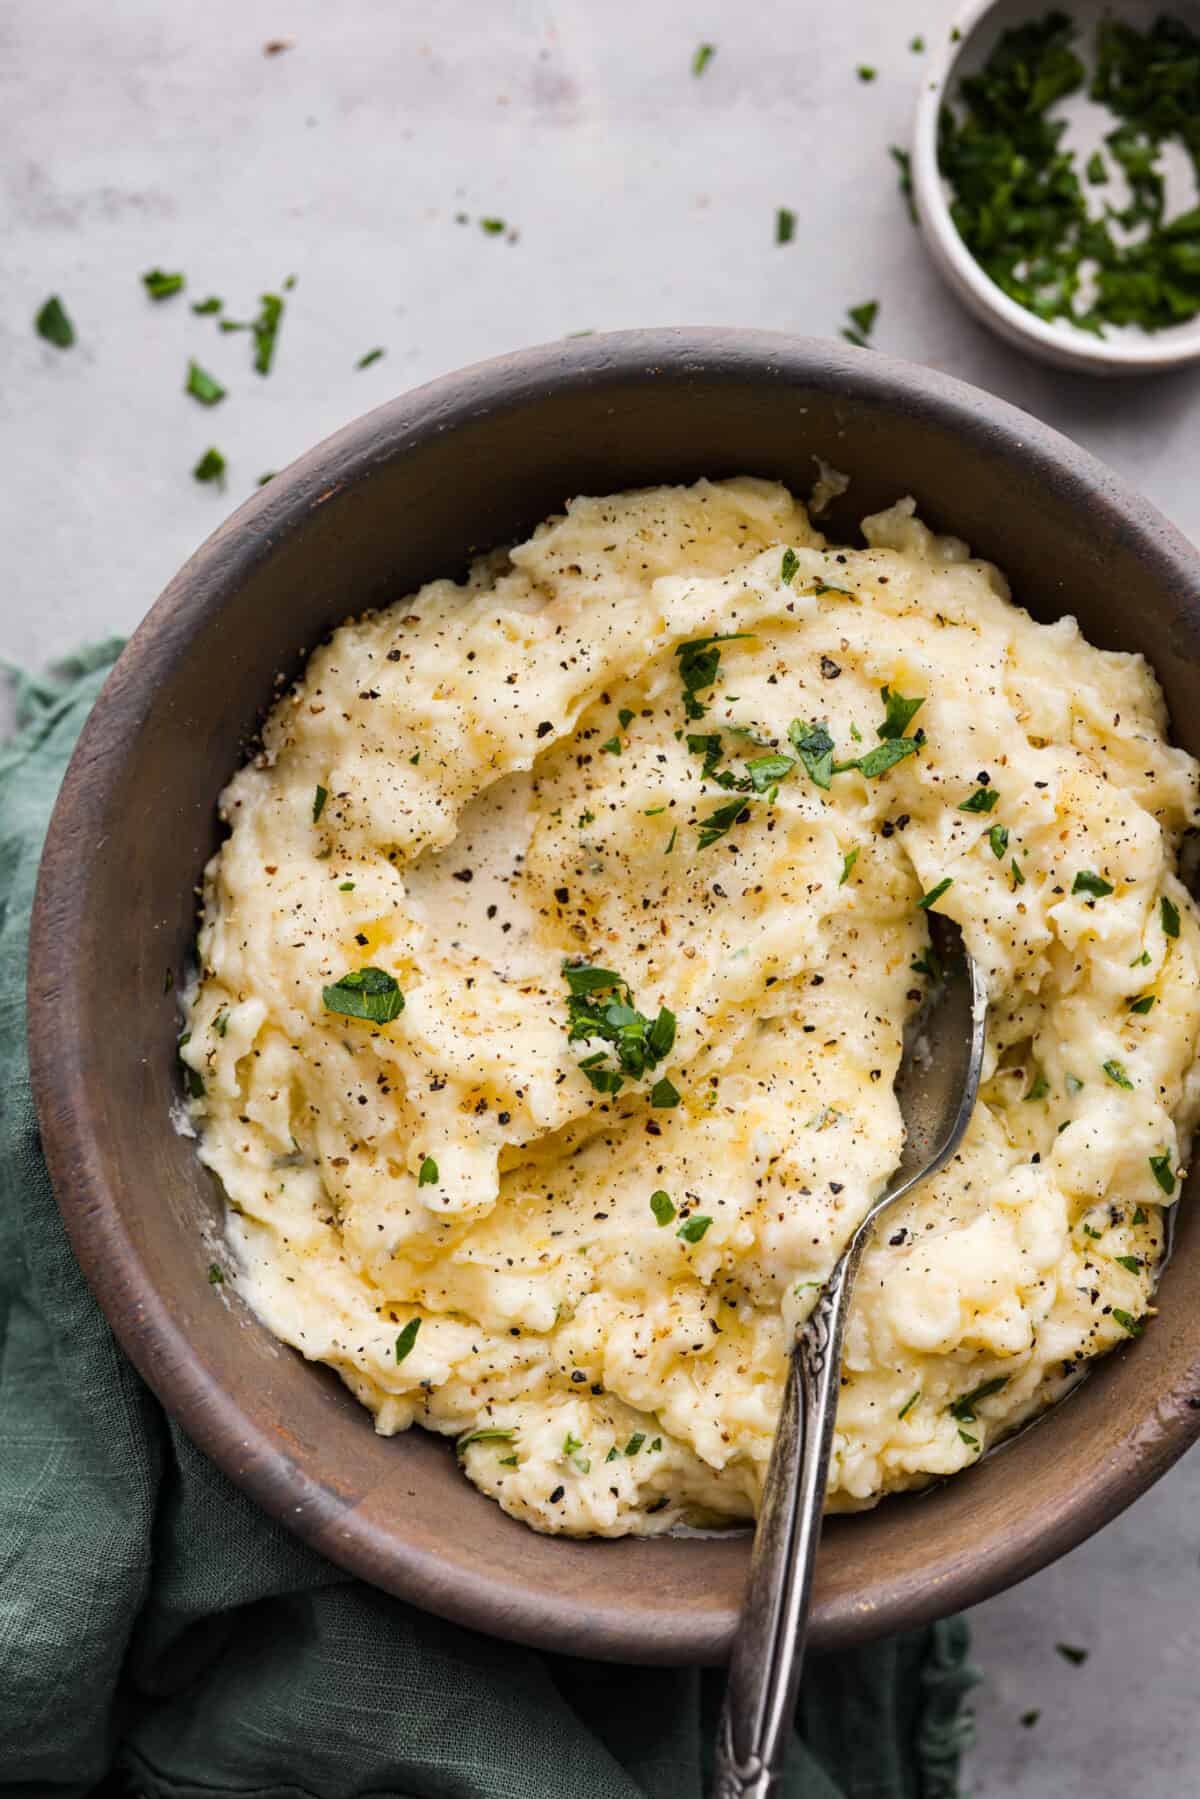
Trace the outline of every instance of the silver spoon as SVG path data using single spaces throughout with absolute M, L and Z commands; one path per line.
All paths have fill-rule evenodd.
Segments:
M 926 1010 L 908 1035 L 895 1086 L 907 1137 L 893 1178 L 854 1232 L 795 1341 L 757 1525 L 749 1577 L 734 1644 L 717 1745 L 714 1799 L 768 1799 L 776 1790 L 790 1735 L 804 1651 L 814 1566 L 820 1534 L 840 1382 L 842 1338 L 855 1277 L 865 1249 L 883 1212 L 949 1161 L 964 1134 L 976 1101 L 985 1039 L 986 995 L 978 968 L 963 947 L 958 927 L 944 917 L 930 916 L 931 936 L 945 976 L 935 983 Z

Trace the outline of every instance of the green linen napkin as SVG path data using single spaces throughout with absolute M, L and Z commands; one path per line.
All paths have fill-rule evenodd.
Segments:
M 347 1576 L 268 1519 L 194 1448 L 125 1362 L 76 1265 L 60 1223 L 39 1146 L 26 1065 L 23 973 L 37 860 L 53 800 L 79 730 L 120 644 L 85 652 L 47 681 L 18 677 L 21 731 L 0 749 L 0 1620 L 0 1792 L 39 1799 L 130 1793 L 157 1799 L 689 1799 L 707 1793 L 721 1673 L 620 1667 L 539 1654 L 445 1624 Z M 954 1799 L 965 1732 L 966 1625 L 954 1620 L 861 1651 L 812 1661 L 807 1671 L 784 1799 Z

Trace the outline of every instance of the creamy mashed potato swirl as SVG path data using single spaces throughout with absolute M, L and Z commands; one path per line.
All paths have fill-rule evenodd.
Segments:
M 229 836 L 208 868 L 186 1044 L 200 1154 L 228 1194 L 229 1279 L 285 1343 L 335 1368 L 388 1434 L 417 1423 L 458 1438 L 465 1473 L 509 1512 L 544 1531 L 613 1535 L 752 1516 L 762 1486 L 792 1333 L 900 1152 L 902 1126 L 892 1087 L 905 1030 L 931 975 L 924 897 L 959 922 L 991 992 L 987 1058 L 976 1116 L 952 1165 L 894 1211 L 863 1264 L 848 1332 L 828 1502 L 837 1510 L 954 1472 L 1069 1387 L 1089 1360 L 1141 1331 L 1197 1107 L 1198 913 L 1176 873 L 1181 835 L 1197 815 L 1197 763 L 1167 743 L 1163 699 L 1142 657 L 1094 650 L 1069 618 L 1043 627 L 1012 603 L 1000 573 L 918 522 L 908 501 L 863 522 L 865 550 L 829 548 L 784 487 L 743 479 L 577 500 L 513 550 L 338 629 L 269 716 L 260 753 L 222 796 Z M 572 972 L 585 966 L 620 977 L 575 999 L 610 1019 L 608 1034 L 570 1036 Z M 376 1022 L 337 1010 L 361 970 L 377 970 Z

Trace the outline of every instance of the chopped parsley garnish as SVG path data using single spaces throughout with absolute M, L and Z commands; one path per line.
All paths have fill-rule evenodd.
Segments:
M 194 1100 L 202 1099 L 207 1095 L 203 1075 L 183 1059 L 182 1052 L 191 1039 L 191 1031 L 182 1034 L 178 1040 L 177 1048 L 184 1081 L 189 1097 Z
M 749 817 L 749 811 L 745 799 L 740 796 L 731 801 L 726 802 L 704 818 L 698 820 L 698 848 L 703 849 L 709 847 L 725 835 L 744 813 Z
M 838 882 L 839 886 L 846 884 L 860 853 L 859 847 L 855 847 L 844 855 L 841 875 Z
M 1050 1091 L 1049 1082 L 1040 1070 L 1033 1077 L 1029 1087 L 1023 1097 L 1025 1101 L 1036 1101 L 1045 1097 Z
M 506 228 L 506 223 L 503 219 L 494 216 L 480 217 L 479 223 L 481 229 L 486 235 L 497 236 L 503 233 Z
M 1128 1090 L 1133 1090 L 1134 1084 L 1129 1078 L 1123 1066 L 1118 1060 L 1111 1059 L 1103 1063 L 1103 1069 L 1108 1078 L 1121 1088 Z
M 789 547 L 784 551 L 781 563 L 780 579 L 783 585 L 790 585 L 799 568 L 799 559 L 794 551 Z
M 255 347 L 254 367 L 263 376 L 270 372 L 276 348 L 284 307 L 282 296 L 271 293 L 265 293 L 260 296 L 260 312 L 251 324 Z
M 214 1263 L 209 1265 L 208 1274 L 208 1281 L 210 1285 L 216 1285 L 223 1284 L 224 1280 L 224 1275 L 222 1270 L 218 1264 Z
M 1134 1014 L 1143 1015 L 1148 1014 L 1154 1006 L 1155 1000 L 1155 995 L 1144 995 L 1129 1003 L 1129 1011 Z
M 1143 1225 L 1147 1223 L 1148 1219 L 1147 1215 L 1142 1207 L 1138 1205 L 1135 1209 L 1132 1220 L 1133 1225 Z M 1165 1157 L 1159 1159 L 1166 1160 Z
M 214 447 L 209 447 L 200 458 L 192 470 L 193 478 L 202 483 L 214 483 L 220 488 L 224 487 L 227 464 L 224 455 Z
M 1023 1727 L 1027 1728 L 1031 1728 L 1037 1724 L 1041 1715 L 1041 1710 L 1035 1708 L 1022 1713 L 1020 1717 L 1020 1722 Z
M 193 360 L 188 363 L 185 391 L 204 405 L 209 406 L 215 405 L 225 397 L 227 390 Z
M 148 295 L 153 301 L 161 301 L 181 291 L 186 283 L 183 273 L 168 273 L 156 268 L 144 273 L 141 278 Z
M 761 794 L 775 786 L 788 775 L 795 765 L 795 759 L 785 754 L 775 753 L 748 760 L 746 767 L 754 792 Z
M 47 299 L 35 317 L 35 329 L 41 337 L 59 349 L 72 347 L 76 340 L 74 327 L 59 297 L 55 295 Z
M 516 1436 L 515 1428 L 489 1428 L 478 1429 L 459 1438 L 456 1444 L 456 1453 L 461 1455 L 468 1446 L 479 1443 L 496 1442 L 511 1442 Z
M 716 47 L 709 43 L 702 43 L 697 48 L 694 54 L 691 67 L 693 76 L 698 77 L 702 75 L 716 54 Z
M 349 880 L 339 884 L 338 890 L 344 892 L 354 891 L 356 884 L 353 880 Z
M 420 1317 L 413 1317 L 396 1337 L 394 1348 L 395 1362 L 398 1364 L 403 1362 L 414 1347 L 422 1322 Z
M 701 772 L 701 780 L 706 781 L 712 778 L 724 754 L 723 740 L 720 731 L 702 734 L 692 733 L 687 734 L 686 743 L 690 754 L 703 756 L 704 760 Z
M 815 784 L 822 789 L 829 790 L 834 769 L 833 760 L 834 741 L 825 722 L 806 723 L 794 719 L 789 727 L 788 736 L 797 752 L 798 758 Z
M 858 347 L 866 347 L 879 309 L 879 302 L 874 300 L 848 308 L 848 315 L 852 325 L 843 328 L 841 335 L 848 341 Z
M 776 210 L 775 237 L 776 245 L 783 245 L 791 242 L 794 237 L 796 220 L 794 211 L 788 208 L 781 207 Z
M 1083 1089 L 1085 1083 L 1072 1073 L 1067 1073 L 1064 1078 L 1064 1082 L 1068 1095 L 1074 1096 Z
M 953 884 L 953 877 L 945 877 L 931 889 L 924 893 L 917 902 L 918 909 L 930 909 L 936 904 L 937 900 L 943 896 Z
M 670 1109 L 680 1104 L 681 1096 L 670 1080 L 664 1076 L 655 1083 L 650 1092 L 650 1104 L 653 1109 Z
M 650 1200 L 650 1207 L 657 1224 L 661 1228 L 669 1224 L 676 1214 L 676 1209 L 665 1190 L 659 1189 L 652 1194 Z
M 1144 1321 L 1136 1318 L 1127 1311 L 1114 1306 L 1112 1310 L 1112 1317 L 1128 1335 L 1135 1336 L 1142 1334 L 1144 1327 Z
M 637 1079 L 660 1063 L 669 1053 L 675 1041 L 676 1023 L 674 1014 L 663 1006 L 652 1021 L 633 1006 L 628 984 L 616 972 L 585 963 L 564 963 L 561 968 L 568 987 L 568 1043 L 597 1038 L 612 1047 L 585 1058 L 579 1065 L 595 1090 L 612 1094 L 619 1092 L 626 1076 Z M 610 1055 L 615 1056 L 620 1072 L 603 1067 Z
M 425 1155 L 421 1162 L 418 1175 L 418 1188 L 439 1183 L 439 1171 L 437 1161 L 431 1156 Z
M 314 822 L 318 821 L 322 813 L 328 798 L 328 790 L 321 784 L 316 785 L 312 809 L 312 818 Z
M 929 942 L 921 958 L 914 958 L 910 965 L 913 972 L 928 976 L 931 980 L 940 981 L 944 978 L 944 969 L 933 945 Z
M 229 1018 L 228 1008 L 222 1008 L 215 1016 L 212 1022 L 212 1027 L 218 1036 L 224 1039 L 227 1034 Z
M 916 737 L 898 737 L 883 742 L 868 752 L 856 762 L 842 765 L 846 767 L 857 767 L 865 777 L 874 778 L 886 772 L 902 760 L 919 750 L 921 741 Z
M 1058 1643 L 1054 1646 L 1058 1654 L 1075 1666 L 1082 1666 L 1087 1660 L 1090 1653 L 1087 1649 L 1064 1643 Z
M 751 633 L 731 633 L 692 640 L 676 646 L 675 654 L 679 661 L 679 673 L 684 692 L 684 709 L 689 720 L 698 720 L 704 716 L 708 708 L 697 697 L 699 692 L 714 686 L 720 665 L 721 652 L 718 646 L 726 642 L 745 640 Z
M 358 370 L 365 369 L 384 357 L 386 353 L 384 347 L 374 347 L 357 359 L 354 366 Z
M 1178 910 L 1166 896 L 1161 896 L 1160 907 L 1162 926 L 1165 935 L 1169 938 L 1177 939 L 1180 934 L 1180 915 Z
M 514 1454 L 506 1457 L 498 1458 L 498 1465 L 506 1467 L 515 1467 L 519 1465 L 519 1457 Z
M 624 1449 L 624 1456 L 631 1457 L 637 1455 L 646 1441 L 646 1433 L 636 1432 L 631 1435 Z
M 978 1439 L 970 1434 L 960 1425 L 958 1428 L 958 1435 L 962 1442 L 977 1450 L 981 1447 Z
M 635 717 L 634 711 L 628 708 L 620 708 L 618 712 L 619 723 L 623 729 L 628 727 Z
M 998 859 L 1003 859 L 1007 849 L 1009 840 L 1009 831 L 1007 827 L 997 824 L 989 828 L 988 839 L 993 855 Z
M 1148 1158 L 1153 1176 L 1165 1195 L 1171 1197 L 1174 1193 L 1177 1182 L 1177 1176 L 1172 1170 L 1170 1152 L 1165 1152 Z M 1140 1220 L 1135 1213 L 1134 1222 L 1145 1222 L 1145 1214 Z
M 981 786 L 974 791 L 966 801 L 961 802 L 958 809 L 974 814 L 982 814 L 992 812 L 999 799 L 999 790 L 990 786 Z
M 874 81 L 877 76 L 877 70 L 871 65 L 859 64 L 857 68 L 856 72 L 860 81 L 864 83 L 869 83 Z
M 1013 890 L 1026 884 L 1026 877 L 1020 865 L 1014 857 L 1010 863 L 1013 887 Z
M 215 314 L 221 312 L 223 301 L 218 296 L 210 296 L 202 301 L 192 303 L 191 310 L 193 314 L 203 316 Z
M 920 1390 L 916 1390 L 910 1397 L 899 1411 L 897 1415 L 898 1419 L 902 1420 L 913 1408 L 918 1402 L 921 1396 Z
M 910 40 L 909 47 L 910 52 L 917 54 L 923 53 L 925 49 L 925 41 L 923 36 L 917 35 Z
M 1129 1271 L 1136 1274 L 1141 1271 L 1143 1264 L 1139 1257 L 1131 1255 L 1117 1255 L 1114 1260 Z
M 877 727 L 876 736 L 882 740 L 903 739 L 910 722 L 925 702 L 923 696 L 908 698 L 886 686 L 880 688 L 880 696 L 885 708 L 884 722 Z
M 614 736 L 600 746 L 602 751 L 616 755 L 620 755 L 622 746 L 618 737 Z
M 1103 897 L 1113 893 L 1114 887 L 1097 873 L 1090 870 L 1083 870 L 1076 873 L 1071 890 L 1072 894 L 1086 893 L 1095 897 Z
M 385 971 L 374 967 L 347 972 L 337 982 L 322 988 L 323 1003 L 326 1010 L 343 1016 L 376 1024 L 386 1024 L 395 1019 L 404 1009 L 404 996 L 394 978 Z
M 946 1410 L 958 1423 L 973 1423 L 976 1418 L 975 1407 L 983 1400 L 1001 1391 L 1008 1384 L 1009 1376 L 997 1376 L 986 1380 L 947 1406 Z
M 676 1233 L 677 1237 L 690 1244 L 695 1244 L 701 1241 L 712 1222 L 711 1216 L 700 1214 L 694 1214 L 682 1223 Z

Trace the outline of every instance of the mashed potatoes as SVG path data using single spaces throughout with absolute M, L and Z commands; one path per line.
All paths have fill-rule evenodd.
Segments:
M 337 630 L 270 715 L 261 752 L 222 796 L 230 835 L 210 866 L 184 1048 L 201 1154 L 229 1195 L 230 1278 L 279 1338 L 336 1369 L 387 1434 L 417 1423 L 455 1437 L 467 1476 L 535 1529 L 613 1535 L 752 1515 L 762 1485 L 792 1332 L 899 1154 L 902 1126 L 893 1090 L 904 1026 L 931 974 L 924 900 L 959 921 L 991 992 L 989 1039 L 980 1104 L 953 1164 L 892 1213 L 862 1268 L 848 1333 L 829 1504 L 844 1509 L 957 1470 L 1069 1386 L 1086 1362 L 1140 1332 L 1197 1108 L 1198 914 L 1175 872 L 1181 834 L 1196 816 L 1198 764 L 1166 743 L 1162 696 L 1141 657 L 1093 650 L 1070 618 L 1042 627 L 1011 603 L 998 571 L 919 524 L 908 501 L 864 522 L 865 551 L 830 549 L 783 487 L 743 479 L 578 500 L 517 548 Z

